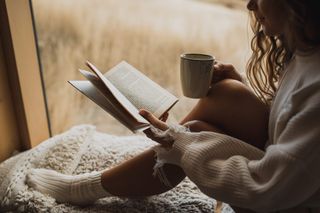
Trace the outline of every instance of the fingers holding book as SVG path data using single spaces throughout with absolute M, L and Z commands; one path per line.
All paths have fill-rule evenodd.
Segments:
M 162 131 L 164 131 L 168 129 L 168 125 L 164 122 L 166 121 L 168 117 L 168 113 L 167 112 L 159 119 L 153 115 L 153 114 L 148 111 L 142 109 L 142 110 L 139 111 L 140 116 L 141 115 L 147 120 L 156 128 Z M 168 140 L 168 138 L 164 137 L 159 137 L 155 132 L 155 131 L 150 128 L 147 129 L 143 131 L 146 135 L 149 138 L 156 142 L 157 142 L 165 147 L 171 147 L 173 143 L 173 141 L 172 139 Z
M 153 114 L 146 110 L 142 109 L 139 112 L 140 116 L 141 115 L 147 120 L 155 127 L 163 131 L 167 130 L 168 129 L 168 125 L 164 122 L 166 121 L 168 117 L 168 113 L 166 113 L 159 119 L 153 115 Z
M 169 113 L 167 112 L 165 112 L 159 119 L 164 122 L 166 122 L 169 116 Z

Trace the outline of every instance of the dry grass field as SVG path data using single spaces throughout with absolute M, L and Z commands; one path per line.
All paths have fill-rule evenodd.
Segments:
M 78 72 L 78 68 L 85 68 L 84 63 L 87 59 L 94 63 L 104 72 L 122 60 L 125 60 L 180 98 L 179 103 L 171 110 L 170 117 L 171 121 L 179 121 L 192 107 L 196 101 L 182 97 L 179 79 L 179 55 L 185 52 L 198 52 L 212 54 L 219 60 L 232 63 L 242 72 L 249 54 L 248 47 L 248 16 L 243 5 L 237 3 L 230 7 L 231 0 L 223 0 L 221 5 L 215 0 L 209 1 L 181 0 L 56 0 L 34 0 L 33 4 L 42 66 L 53 134 L 59 133 L 76 124 L 87 123 L 97 125 L 99 130 L 113 134 L 130 134 L 130 132 L 117 121 L 69 85 L 66 80 L 83 79 Z

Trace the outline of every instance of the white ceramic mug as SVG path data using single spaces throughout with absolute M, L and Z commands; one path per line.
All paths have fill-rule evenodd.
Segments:
M 209 90 L 211 82 L 213 71 L 213 67 L 215 60 L 213 56 L 205 54 L 195 53 L 188 53 L 180 55 L 180 77 L 182 88 L 183 93 L 186 97 L 193 98 L 201 98 L 206 96 Z

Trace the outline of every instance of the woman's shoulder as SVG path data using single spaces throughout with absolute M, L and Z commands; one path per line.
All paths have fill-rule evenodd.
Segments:
M 292 108 L 294 108 L 293 112 L 294 111 L 312 111 L 316 113 L 315 116 L 320 116 L 320 110 L 319 112 L 320 106 L 320 80 L 317 80 L 307 84 L 299 88 L 295 91 L 292 94 L 290 103 Z
M 298 71 L 297 75 L 299 76 L 298 85 L 296 93 L 298 93 L 303 90 L 308 90 L 315 92 L 319 92 L 320 82 L 320 49 L 312 53 L 298 54 L 295 56 L 297 63 L 298 68 L 297 73 Z

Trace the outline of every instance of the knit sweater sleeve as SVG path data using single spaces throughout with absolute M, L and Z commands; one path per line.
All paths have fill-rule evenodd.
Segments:
M 167 163 L 175 164 L 182 167 L 188 177 L 198 186 L 201 191 L 209 196 L 236 206 L 253 209 L 253 210 L 267 212 L 275 210 L 291 208 L 302 203 L 318 190 L 320 185 L 320 170 L 317 169 L 320 162 L 320 133 L 318 124 L 320 112 L 320 104 L 318 100 L 315 104 L 314 99 L 305 104 L 303 109 L 292 115 L 287 122 L 286 126 L 277 139 L 276 145 L 272 145 L 264 152 L 244 142 L 229 136 L 212 132 L 207 132 L 193 133 L 172 128 L 168 131 L 175 141 L 172 148 L 168 150 L 161 148 L 157 150 L 157 154 L 160 161 Z

